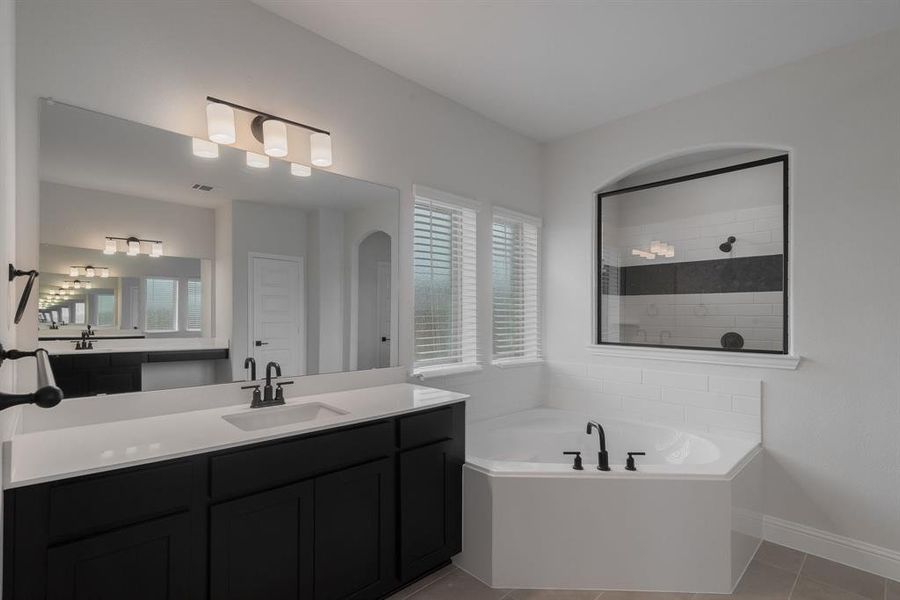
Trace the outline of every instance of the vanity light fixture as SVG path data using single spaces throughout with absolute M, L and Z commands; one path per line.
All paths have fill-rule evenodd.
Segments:
M 84 266 L 71 266 L 69 272 L 69 277 L 77 277 L 83 273 L 85 277 L 92 278 L 97 275 L 97 270 L 103 271 L 104 270 L 108 271 L 108 267 L 95 267 L 91 265 Z
M 71 266 L 69 270 L 69 276 L 73 277 L 77 277 L 80 273 L 80 267 L 75 266 Z
M 65 282 L 62 282 L 61 286 L 63 289 L 67 289 L 70 287 L 70 283 L 67 281 L 63 281 Z
M 297 163 L 291 163 L 291 174 L 298 177 L 310 177 L 312 173 L 311 169 L 309 166 Z
M 656 258 L 655 254 L 651 252 L 647 252 L 639 249 L 632 249 L 631 254 L 634 256 L 638 256 L 645 259 L 652 260 Z
M 86 266 L 84 270 L 85 272 L 85 276 L 91 278 L 95 276 L 95 269 L 91 266 Z
M 218 144 L 211 141 L 194 137 L 196 138 L 192 138 L 192 151 L 195 156 L 208 159 L 218 158 L 219 155 Z
M 247 166 L 254 168 L 261 169 L 269 167 L 269 158 L 268 156 L 248 151 L 246 153 L 246 162 Z
M 321 167 L 332 166 L 332 144 L 330 132 L 313 126 L 287 119 L 234 103 L 208 96 L 207 101 L 207 120 L 208 136 L 211 141 L 221 144 L 234 144 L 236 139 L 234 111 L 237 110 L 254 115 L 250 127 L 251 133 L 263 146 L 265 155 L 276 158 L 284 158 L 289 154 L 288 137 L 288 125 L 310 131 L 310 160 L 313 165 Z M 250 163 L 250 154 L 248 153 L 248 166 Z
M 137 256 L 141 251 L 141 244 L 146 243 L 151 245 L 151 249 L 148 254 L 152 257 L 159 257 L 163 255 L 163 242 L 159 240 L 144 239 L 133 236 L 125 237 L 107 236 L 105 240 L 104 249 L 104 254 L 115 254 L 117 250 L 117 245 L 118 241 L 125 241 L 126 253 L 129 256 Z M 100 277 L 109 277 L 109 269 L 105 267 L 100 268 Z
M 233 144 L 236 140 L 236 135 L 234 111 L 230 105 L 217 101 L 208 98 L 209 101 L 206 107 L 208 136 L 209 140 L 218 144 Z
M 100 277 L 103 278 L 109 278 L 110 274 L 110 270 L 106 267 L 102 267 L 101 269 L 100 267 Z

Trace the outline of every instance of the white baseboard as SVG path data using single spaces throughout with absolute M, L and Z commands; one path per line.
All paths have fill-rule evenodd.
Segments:
M 778 518 L 766 515 L 763 520 L 763 536 L 765 540 L 882 576 L 891 579 L 900 581 L 900 552 Z

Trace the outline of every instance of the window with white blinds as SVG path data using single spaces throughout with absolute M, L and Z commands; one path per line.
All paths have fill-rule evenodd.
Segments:
M 414 367 L 417 373 L 477 367 L 478 361 L 476 303 L 476 204 L 463 198 L 456 202 L 448 200 L 449 194 L 438 192 L 424 193 L 417 186 L 414 213 L 415 354 Z
M 187 280 L 187 287 L 186 331 L 194 332 L 201 331 L 202 325 L 202 282 L 199 280 Z
M 146 290 L 145 303 L 145 321 L 144 330 L 150 332 L 172 332 L 178 330 L 178 280 L 165 278 L 146 278 L 145 283 Z
M 540 360 L 542 356 L 541 344 L 540 271 L 540 240 L 541 220 L 502 209 L 495 209 L 492 224 L 492 357 L 495 364 Z

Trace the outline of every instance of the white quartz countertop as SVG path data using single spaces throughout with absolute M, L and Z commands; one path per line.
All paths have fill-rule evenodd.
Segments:
M 225 420 L 222 416 L 253 410 L 262 412 L 268 408 L 249 409 L 249 396 L 246 404 L 21 434 L 4 443 L 4 488 L 8 489 L 165 460 L 327 429 L 435 407 L 467 399 L 468 395 L 404 383 L 388 385 L 286 399 L 288 405 L 318 402 L 333 406 L 348 413 L 305 422 L 288 424 L 254 431 L 244 431 Z
M 205 338 L 166 338 L 144 339 L 105 339 L 89 338 L 94 347 L 88 350 L 75 350 L 75 341 L 43 341 L 38 344 L 51 355 L 70 355 L 140 352 L 154 352 L 228 349 L 228 341 Z

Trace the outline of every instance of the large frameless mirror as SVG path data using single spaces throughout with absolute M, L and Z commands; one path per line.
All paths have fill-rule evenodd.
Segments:
M 255 363 L 259 379 L 270 360 L 278 363 L 285 377 L 397 366 L 399 190 L 318 170 L 295 169 L 289 160 L 268 160 L 268 168 L 250 166 L 246 151 L 223 145 L 196 148 L 193 138 L 48 100 L 42 103 L 40 153 L 40 294 L 37 321 L 39 343 L 50 351 L 58 381 L 68 397 L 229 382 L 250 378 Z

